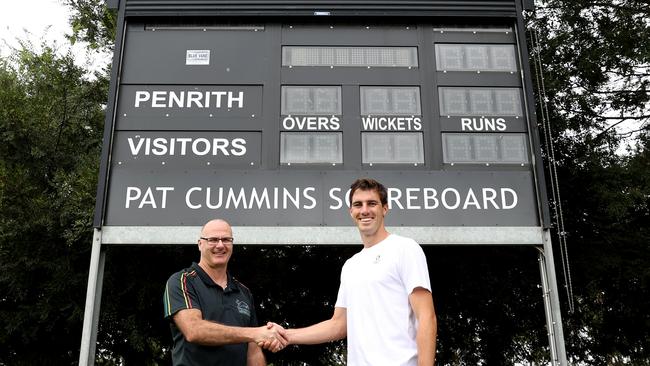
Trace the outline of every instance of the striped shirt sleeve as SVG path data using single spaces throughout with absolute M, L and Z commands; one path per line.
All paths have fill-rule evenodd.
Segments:
M 191 278 L 195 273 L 182 271 L 172 275 L 167 281 L 163 297 L 164 315 L 165 318 L 169 318 L 180 310 L 197 308 L 200 309 L 197 299 L 196 293 L 192 285 Z

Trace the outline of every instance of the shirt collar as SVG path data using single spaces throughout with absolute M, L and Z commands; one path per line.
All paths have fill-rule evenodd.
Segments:
M 204 283 L 207 287 L 213 287 L 222 288 L 217 284 L 216 284 L 208 274 L 195 262 L 193 262 L 191 267 L 196 271 L 199 277 Z M 233 280 L 231 273 L 227 270 L 227 286 L 223 291 L 227 293 L 230 292 L 239 291 L 239 288 L 237 282 Z

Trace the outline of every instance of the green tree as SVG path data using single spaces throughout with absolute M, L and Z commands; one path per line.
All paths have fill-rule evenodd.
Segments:
M 0 364 L 23 365 L 44 364 L 69 364 L 78 359 L 78 347 L 84 305 L 92 215 L 103 120 L 102 106 L 106 99 L 107 79 L 100 77 L 91 80 L 85 77 L 86 71 L 76 66 L 72 55 L 58 56 L 54 50 L 44 45 L 42 53 L 25 46 L 10 60 L 0 59 L 0 269 Z
M 530 20 L 531 40 L 537 44 L 534 62 L 539 80 L 545 79 L 544 85 L 538 84 L 538 116 L 548 121 L 549 135 L 545 149 L 549 164 L 556 164 L 561 201 L 551 203 L 563 205 L 575 301 L 575 313 L 564 314 L 568 353 L 573 360 L 596 365 L 618 365 L 628 361 L 642 366 L 650 362 L 650 318 L 645 310 L 649 306 L 650 221 L 649 208 L 650 187 L 648 183 L 648 148 L 650 84 L 650 4 L 646 1 L 623 0 L 610 2 L 579 0 L 550 0 L 541 2 Z M 621 145 L 631 142 L 633 146 L 624 154 Z M 555 148 L 555 156 L 550 155 L 551 142 Z
M 646 1 L 630 0 L 604 1 L 582 0 L 548 0 L 539 2 L 531 20 L 530 29 L 536 31 L 546 84 L 546 91 L 554 129 L 558 134 L 557 138 L 566 137 L 578 145 L 586 145 L 589 149 L 600 148 L 617 148 L 618 139 L 634 132 L 647 132 L 649 116 L 647 105 L 649 100 L 650 76 L 648 69 L 650 65 L 650 4 Z M 622 125 L 628 125 L 625 130 L 616 129 Z
M 90 48 L 96 50 L 109 50 L 113 48 L 116 34 L 117 11 L 106 8 L 106 0 L 63 0 L 63 3 L 69 7 L 72 11 L 70 22 L 72 29 L 72 33 L 68 37 L 73 44 L 78 41 L 87 42 Z

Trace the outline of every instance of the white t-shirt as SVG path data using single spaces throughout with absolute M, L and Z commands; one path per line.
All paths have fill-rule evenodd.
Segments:
M 348 353 L 347 358 L 349 366 L 406 366 L 417 365 L 416 319 L 409 302 L 409 296 L 415 288 L 421 287 L 431 291 L 429 275 L 425 256 L 423 250 L 414 240 L 392 234 L 385 239 L 369 248 L 364 248 L 345 262 L 341 272 L 341 282 L 335 307 L 346 308 L 347 318 L 347 337 Z

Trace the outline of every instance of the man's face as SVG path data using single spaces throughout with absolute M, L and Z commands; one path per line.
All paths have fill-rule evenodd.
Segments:
M 388 209 L 387 205 L 382 205 L 378 191 L 372 190 L 359 190 L 359 189 L 354 192 L 350 209 L 350 214 L 362 235 L 367 236 L 373 236 L 378 230 L 384 226 L 384 217 Z
M 215 243 L 211 243 L 207 240 L 203 239 L 199 239 L 198 244 L 201 255 L 201 262 L 212 268 L 225 267 L 227 264 L 232 254 L 233 248 L 233 243 L 224 243 L 224 241 L 219 241 Z M 229 224 L 223 221 L 210 221 L 203 229 L 201 236 L 203 238 L 232 238 L 232 230 Z

